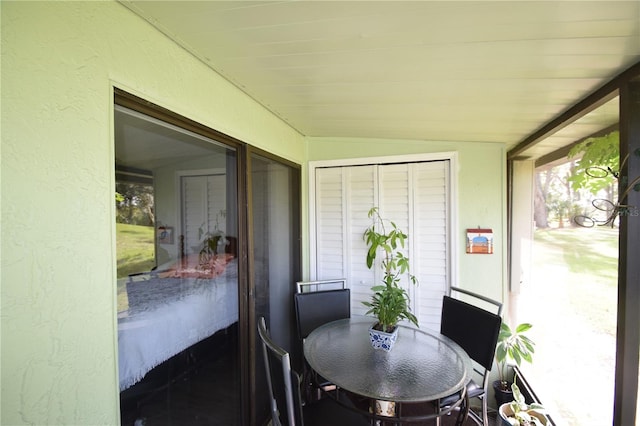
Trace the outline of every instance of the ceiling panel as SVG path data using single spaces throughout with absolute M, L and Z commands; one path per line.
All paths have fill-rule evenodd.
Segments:
M 388 137 L 402 139 L 497 142 L 505 144 L 508 149 L 626 69 L 640 61 L 640 2 L 624 1 L 470 1 L 275 1 L 271 2 L 173 1 L 122 1 L 126 5 L 306 136 Z M 586 121 L 554 139 L 544 141 L 544 148 L 527 150 L 527 155 L 538 155 L 598 127 L 606 127 L 618 120 L 608 112 L 595 110 Z

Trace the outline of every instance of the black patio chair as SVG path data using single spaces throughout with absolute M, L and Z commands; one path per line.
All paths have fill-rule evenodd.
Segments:
M 298 338 L 302 341 L 315 329 L 322 325 L 335 320 L 350 318 L 351 314 L 350 307 L 350 289 L 335 290 L 320 291 L 305 293 L 298 293 L 294 294 L 294 301 L 296 314 Z
M 301 384 L 300 375 L 291 368 L 289 353 L 275 343 L 271 338 L 267 329 L 265 320 L 262 316 L 258 322 L 258 332 L 261 339 L 267 379 L 271 413 L 273 426 L 279 426 L 283 425 L 294 426 L 314 425 L 321 426 L 333 425 L 340 426 L 364 426 L 370 424 L 363 415 L 358 414 L 348 398 L 337 390 L 331 398 L 325 398 L 313 404 L 308 404 L 303 406 L 300 389 Z
M 474 362 L 474 371 L 482 378 L 480 383 L 472 379 L 467 386 L 467 399 L 478 398 L 482 401 L 482 416 L 469 409 L 468 402 L 465 406 L 465 413 L 480 425 L 488 426 L 488 401 L 487 403 L 489 376 L 492 367 L 501 324 L 501 303 L 469 291 L 453 287 L 451 291 L 457 291 L 497 307 L 497 314 L 486 310 L 461 300 L 455 299 L 449 296 L 444 296 L 441 320 L 441 333 L 451 339 L 463 348 Z M 446 407 L 459 400 L 462 396 L 458 393 L 440 400 L 440 407 Z
M 332 321 L 351 317 L 350 306 L 350 289 L 342 289 L 317 291 L 309 292 L 299 292 L 293 295 L 296 315 L 299 343 L 302 348 L 304 340 L 313 330 L 322 325 Z M 332 390 L 336 386 L 322 377 L 313 377 L 310 369 L 304 359 L 302 363 L 305 398 L 309 403 L 321 397 L 321 390 Z

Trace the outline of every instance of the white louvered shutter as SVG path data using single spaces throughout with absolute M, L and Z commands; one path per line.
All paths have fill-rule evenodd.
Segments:
M 419 286 L 410 286 L 407 279 L 403 277 L 402 285 L 409 290 L 412 302 L 412 309 L 419 319 L 421 327 L 439 329 L 441 302 L 450 281 L 448 252 L 449 226 L 447 219 L 449 161 L 444 161 L 379 165 L 330 167 L 316 169 L 315 220 L 315 275 L 316 279 L 346 278 L 351 291 L 353 315 L 364 314 L 366 309 L 361 302 L 369 299 L 371 295 L 370 287 L 381 282 L 382 275 L 379 265 L 371 271 L 366 266 L 366 246 L 361 235 L 370 223 L 367 213 L 371 207 L 378 206 L 383 218 L 393 220 L 397 226 L 409 234 L 409 241 L 404 253 L 409 256 L 413 274 L 419 279 Z
M 202 247 L 202 241 L 204 234 L 214 232 L 217 226 L 219 230 L 226 231 L 225 211 L 226 207 L 226 178 L 224 174 L 212 174 L 210 175 L 182 176 L 181 181 L 182 213 L 182 231 L 184 236 L 185 254 L 198 253 Z
M 450 285 L 449 254 L 450 225 L 448 219 L 449 177 L 449 161 L 443 161 L 432 162 L 415 164 L 413 176 L 414 187 L 412 240 L 415 245 L 415 250 L 410 264 L 421 281 L 417 289 L 419 295 L 416 299 L 415 312 L 421 324 L 429 325 L 433 329 L 439 329 L 442 303 L 442 296 L 447 292 Z

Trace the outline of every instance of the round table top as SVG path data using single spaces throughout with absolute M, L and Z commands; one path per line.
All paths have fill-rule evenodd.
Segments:
M 407 402 L 433 401 L 450 395 L 462 389 L 470 381 L 472 369 L 471 360 L 464 350 L 453 341 L 437 332 L 401 326 L 395 345 L 390 352 L 373 348 L 370 343 L 368 330 L 376 320 L 371 317 L 351 317 L 353 318 L 331 322 L 316 329 L 304 340 L 304 354 L 310 366 L 320 375 L 344 389 L 363 396 L 379 400 Z

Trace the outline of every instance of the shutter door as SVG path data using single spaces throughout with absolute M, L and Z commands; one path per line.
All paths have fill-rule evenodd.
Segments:
M 226 188 L 226 175 L 222 174 L 206 175 L 207 185 L 208 225 L 208 232 L 212 233 L 218 230 L 226 233 Z
M 198 254 L 202 246 L 202 240 L 205 233 L 212 233 L 217 229 L 226 232 L 226 176 L 222 174 L 211 175 L 181 176 L 182 204 L 182 228 L 184 236 L 185 254 L 193 253 Z
M 363 236 L 364 230 L 371 224 L 367 216 L 369 209 L 377 203 L 377 190 L 374 184 L 377 179 L 377 166 L 355 166 L 346 168 L 348 177 L 346 183 L 348 198 L 347 211 L 345 219 L 348 226 L 348 240 L 349 244 L 346 258 L 348 268 L 346 277 L 348 285 L 351 289 L 352 311 L 353 315 L 364 315 L 368 308 L 360 302 L 369 300 L 371 293 L 370 287 L 377 281 L 376 275 L 377 269 L 369 270 L 366 265 L 366 256 L 367 250 Z
M 346 277 L 345 265 L 343 261 L 345 253 L 345 225 L 344 221 L 345 207 L 343 184 L 343 168 L 332 168 L 330 169 L 317 169 L 316 174 L 318 192 L 316 198 L 316 254 L 317 270 L 316 279 L 330 279 Z
M 182 187 L 182 230 L 184 237 L 184 248 L 185 254 L 199 253 L 201 246 L 200 240 L 204 232 L 206 232 L 206 225 L 208 222 L 208 211 L 206 203 L 207 197 L 207 186 L 206 179 L 200 176 L 181 177 Z
M 448 257 L 449 249 L 448 197 L 449 189 L 448 179 L 449 173 L 449 161 L 438 161 L 436 162 L 420 163 L 414 164 L 413 182 L 415 187 L 413 201 L 413 222 L 411 238 L 417 249 L 412 254 L 411 265 L 420 281 L 419 285 L 416 289 L 419 295 L 415 300 L 414 312 L 418 318 L 421 325 L 427 325 L 431 328 L 438 330 L 440 326 L 440 316 L 442 304 L 442 297 L 448 290 L 450 284 L 449 261 Z
M 316 168 L 315 254 L 315 279 L 347 278 L 348 285 L 351 289 L 353 315 L 365 314 L 366 309 L 361 302 L 369 299 L 371 295 L 370 287 L 381 282 L 381 271 L 379 267 L 369 270 L 366 266 L 366 245 L 362 238 L 363 230 L 371 224 L 367 214 L 370 208 L 377 205 L 383 218 L 393 220 L 400 228 L 408 233 L 410 240 L 405 252 L 409 256 L 413 274 L 419 279 L 419 286 L 409 286 L 405 277 L 401 284 L 410 291 L 412 307 L 422 327 L 438 329 L 440 321 L 441 301 L 449 285 L 448 252 L 449 225 L 447 221 L 449 161 L 379 165 Z

